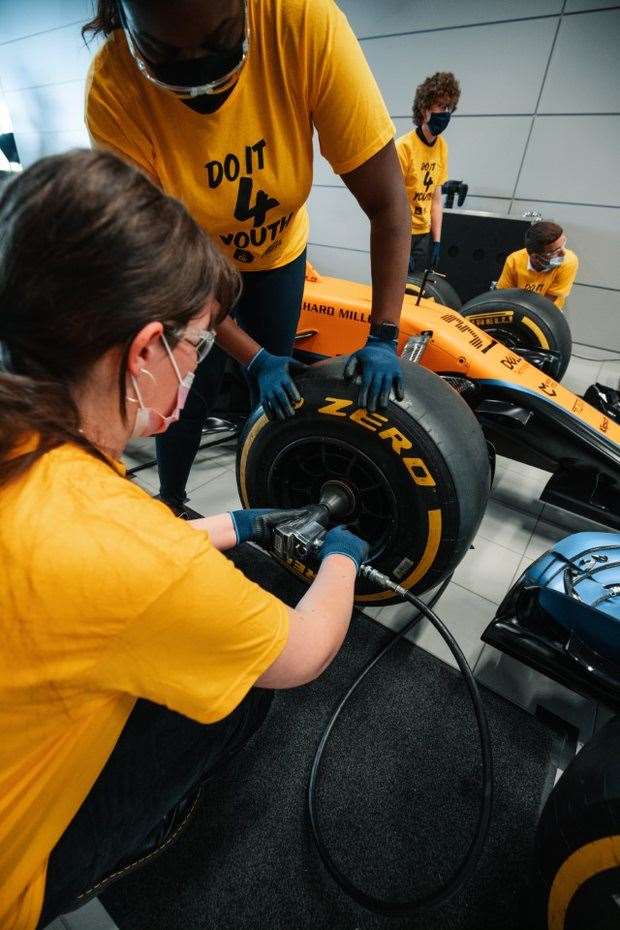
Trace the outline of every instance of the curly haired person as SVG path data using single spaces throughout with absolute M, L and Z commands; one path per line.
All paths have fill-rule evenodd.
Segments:
M 397 139 L 396 146 L 411 212 L 411 249 L 409 265 L 409 273 L 423 271 L 428 264 L 433 268 L 437 267 L 440 256 L 443 207 L 441 196 L 441 187 L 448 177 L 448 146 L 442 135 L 456 109 L 461 93 L 459 83 L 452 72 L 437 72 L 427 78 L 417 87 L 412 108 L 415 129 Z

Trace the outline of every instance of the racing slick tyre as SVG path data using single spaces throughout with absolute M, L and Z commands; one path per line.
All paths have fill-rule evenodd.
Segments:
M 552 366 L 548 372 L 559 382 L 563 376 L 570 361 L 572 346 L 572 339 L 569 326 L 564 315 L 551 300 L 537 293 L 517 288 L 488 291 L 473 298 L 462 307 L 460 313 L 509 348 L 518 352 L 522 349 L 552 351 L 555 355 Z
M 539 873 L 542 878 L 548 930 L 617 930 L 620 894 L 620 717 L 613 717 L 581 750 L 569 765 L 549 796 L 542 812 L 536 835 L 536 856 Z
M 293 417 L 283 421 L 268 421 L 260 406 L 253 412 L 240 439 L 237 454 L 237 484 L 243 507 L 295 508 L 319 501 L 326 481 L 344 484 L 356 502 L 346 525 L 370 543 L 369 562 L 408 589 L 418 594 L 438 584 L 455 569 L 471 544 L 485 509 L 490 488 L 490 465 L 485 439 L 474 414 L 458 394 L 435 374 L 413 363 L 402 363 L 405 398 L 403 402 L 390 400 L 386 411 L 371 413 L 357 404 L 359 381 L 345 382 L 342 377 L 347 357 L 340 356 L 309 367 L 295 380 L 302 398 Z M 356 603 L 382 605 L 400 600 L 390 590 L 378 590 L 365 579 L 357 579 Z M 307 582 L 314 577 L 313 567 L 290 561 L 287 566 Z
M 423 297 L 434 299 L 438 303 L 454 310 L 460 313 L 462 304 L 458 294 L 449 282 L 444 278 L 436 275 L 431 272 L 428 276 L 424 288 Z M 423 273 L 416 272 L 408 275 L 407 282 L 405 289 L 406 293 L 417 297 L 423 278 Z

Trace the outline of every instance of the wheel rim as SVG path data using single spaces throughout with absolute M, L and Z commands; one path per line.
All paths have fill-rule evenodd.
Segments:
M 346 522 L 349 529 L 370 542 L 372 559 L 379 557 L 385 549 L 398 521 L 395 496 L 386 478 L 371 458 L 345 441 L 322 437 L 309 437 L 292 442 L 276 455 L 267 477 L 269 499 L 286 508 L 295 508 L 318 502 L 324 483 L 331 480 L 345 485 L 354 497 L 355 505 L 353 512 Z
M 519 348 L 537 349 L 541 348 L 540 344 L 530 330 L 517 324 L 513 324 L 510 328 L 501 325 L 480 327 L 488 334 L 500 342 L 508 348 L 518 352 Z

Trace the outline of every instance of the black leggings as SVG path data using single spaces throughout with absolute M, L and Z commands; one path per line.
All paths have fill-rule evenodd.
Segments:
M 209 725 L 201 724 L 164 707 L 145 700 L 138 700 L 108 760 L 83 803 L 50 855 L 42 914 L 38 925 L 41 929 L 64 912 L 76 906 L 78 898 L 127 860 L 136 859 L 151 849 L 151 840 L 166 817 L 186 796 L 219 770 L 241 749 L 260 727 L 268 713 L 273 697 L 273 691 L 255 688 L 251 690 L 232 713 L 219 722 Z
M 269 352 L 278 355 L 291 355 L 301 308 L 305 276 L 306 250 L 298 258 L 285 266 L 272 270 L 242 273 L 243 291 L 234 313 L 235 318 L 240 327 Z M 224 372 L 227 356 L 219 347 L 215 346 L 203 363 L 196 368 L 195 378 L 184 409 L 178 422 L 156 438 L 156 446 L 161 495 L 167 500 L 180 504 L 185 500 L 187 480 L 200 443 L 203 424 L 217 400 Z

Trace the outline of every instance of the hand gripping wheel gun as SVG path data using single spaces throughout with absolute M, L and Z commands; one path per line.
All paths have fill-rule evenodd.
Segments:
M 355 508 L 355 498 L 350 489 L 344 484 L 338 481 L 329 481 L 323 486 L 319 503 L 308 507 L 302 516 L 298 516 L 287 522 L 276 525 L 273 531 L 273 552 L 284 561 L 294 560 L 305 564 L 309 561 L 316 561 L 329 527 L 342 523 L 344 519 L 352 514 Z

